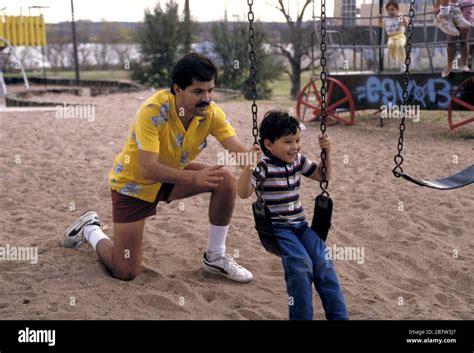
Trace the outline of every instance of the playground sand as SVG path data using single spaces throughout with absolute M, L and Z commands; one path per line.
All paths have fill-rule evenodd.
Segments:
M 146 91 L 130 94 L 118 94 L 105 97 L 69 97 L 75 101 L 95 105 L 94 119 L 58 117 L 55 112 L 0 113 L 1 152 L 0 157 L 1 189 L 0 250 L 27 247 L 38 248 L 37 261 L 2 257 L 0 261 L 0 319 L 287 319 L 287 297 L 280 259 L 263 251 L 254 229 L 251 204 L 254 199 L 237 200 L 226 249 L 254 274 L 255 280 L 247 284 L 238 284 L 203 272 L 201 259 L 207 243 L 209 194 L 158 206 L 158 215 L 147 220 L 144 237 L 142 273 L 133 281 L 125 282 L 113 279 L 107 274 L 89 244 L 76 249 L 65 249 L 58 244 L 65 228 L 84 211 L 94 209 L 100 214 L 105 233 L 112 235 L 111 203 L 107 175 L 115 156 L 121 149 L 138 106 L 151 93 Z M 328 130 L 334 142 L 334 178 L 329 186 L 335 205 L 332 227 L 328 241 L 345 295 L 351 319 L 472 319 L 474 310 L 474 281 L 472 269 L 474 258 L 474 186 L 446 192 L 421 188 L 395 178 L 391 172 L 397 139 L 397 121 L 388 121 L 384 129 L 375 127 L 376 121 L 358 121 L 354 127 L 332 126 Z M 446 137 L 447 124 L 435 128 L 422 119 L 422 123 L 408 123 L 405 170 L 419 177 L 439 177 L 450 174 L 472 163 L 474 144 L 468 140 Z M 221 106 L 245 143 L 252 143 L 250 108 L 248 102 L 223 102 Z M 317 127 L 309 126 L 303 133 L 303 151 L 312 159 L 318 160 Z M 303 186 L 302 200 L 309 220 L 312 215 L 312 202 L 320 187 L 316 182 L 305 180 Z M 208 147 L 200 157 L 201 161 L 216 163 L 221 147 L 210 137 Z M 315 294 L 315 319 L 325 319 L 319 297 Z M 274 103 L 261 103 L 259 113 L 279 105 Z M 453 154 L 458 156 L 458 164 L 453 164 Z M 472 125 L 463 130 L 473 132 Z M 284 111 L 290 106 L 279 104 Z M 230 167 L 238 176 L 238 168 Z

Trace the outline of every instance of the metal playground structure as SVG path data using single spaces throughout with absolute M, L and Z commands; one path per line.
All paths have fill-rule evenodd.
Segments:
M 14 49 L 15 46 L 34 46 L 43 47 L 47 45 L 45 23 L 44 19 L 42 15 L 36 16 L 9 16 L 5 15 L 0 17 L 0 96 L 6 96 L 7 92 L 2 71 L 4 65 L 10 56 L 14 56 L 16 68 L 21 71 L 26 88 L 29 89 L 29 83 L 22 63 Z
M 378 5 L 378 14 L 374 13 L 376 1 L 371 3 L 369 16 L 353 17 L 326 17 L 327 55 L 329 70 L 326 100 L 328 119 L 349 125 L 353 125 L 357 110 L 373 110 L 379 112 L 382 106 L 393 106 L 402 104 L 402 86 L 403 74 L 384 67 L 386 43 L 385 31 L 374 24 L 384 9 L 384 0 L 379 0 Z M 441 78 L 441 72 L 436 70 L 433 60 L 436 51 L 447 46 L 449 42 L 445 35 L 433 25 L 433 11 L 428 8 L 434 4 L 431 0 L 417 1 L 417 9 L 423 12 L 413 14 L 412 40 L 411 47 L 420 51 L 425 50 L 427 55 L 428 67 L 418 68 L 412 66 L 408 86 L 408 103 L 417 106 L 422 110 L 430 110 L 447 111 L 448 127 L 452 129 L 474 122 L 474 115 L 458 114 L 459 111 L 474 111 L 474 79 L 473 72 L 468 73 L 454 72 L 445 78 Z M 321 16 L 315 16 L 313 8 L 314 31 L 311 36 L 312 46 L 312 75 L 310 81 L 306 83 L 298 96 L 296 110 L 298 118 L 303 121 L 311 121 L 320 119 L 321 109 L 320 78 L 315 73 L 315 41 L 321 44 Z M 344 36 L 353 36 L 359 28 L 359 39 L 346 45 Z M 467 40 L 472 52 L 474 47 L 474 37 L 472 32 Z M 364 21 L 369 25 L 356 27 L 356 21 Z M 341 21 L 345 26 L 336 26 Z M 463 41 L 455 40 L 456 45 Z M 384 119 L 379 119 L 382 126 Z M 471 8 L 474 4 L 468 4 Z

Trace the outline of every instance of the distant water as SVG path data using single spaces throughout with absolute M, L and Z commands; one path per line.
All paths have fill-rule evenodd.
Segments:
M 87 43 L 78 45 L 78 56 L 81 65 L 90 66 L 96 66 L 106 63 L 110 65 L 125 65 L 125 60 L 135 60 L 139 58 L 139 44 L 108 44 L 106 45 L 94 43 Z M 72 44 L 65 44 L 61 45 L 55 44 L 44 47 L 44 61 L 47 68 L 56 67 L 68 67 L 72 66 L 73 58 L 73 48 Z M 18 47 L 14 47 L 14 51 L 23 64 L 26 69 L 36 69 L 42 67 L 42 51 L 40 47 L 27 47 L 22 46 Z M 12 69 L 16 66 L 16 61 L 13 55 L 10 55 L 9 64 Z

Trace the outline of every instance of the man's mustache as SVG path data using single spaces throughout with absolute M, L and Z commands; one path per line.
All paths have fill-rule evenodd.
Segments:
M 208 102 L 202 102 L 200 103 L 196 106 L 200 108 L 202 107 L 206 107 L 210 105 L 210 103 Z

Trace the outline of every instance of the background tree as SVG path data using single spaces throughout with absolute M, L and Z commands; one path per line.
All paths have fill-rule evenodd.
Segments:
M 71 41 L 71 26 L 68 21 L 68 27 L 63 27 L 61 31 L 58 27 L 50 25 L 46 25 L 47 33 L 47 46 L 44 47 L 45 60 L 50 64 L 51 70 L 66 70 L 73 62 L 73 53 Z
M 278 6 L 276 7 L 284 16 L 288 25 L 289 31 L 288 43 L 289 47 L 282 43 L 278 43 L 275 41 L 269 42 L 276 52 L 286 58 L 289 64 L 289 70 L 284 71 L 290 76 L 291 82 L 291 92 L 290 92 L 292 99 L 297 99 L 301 86 L 301 73 L 310 69 L 310 64 L 304 67 L 303 66 L 304 59 L 309 57 L 310 44 L 310 37 L 312 30 L 310 24 L 303 22 L 303 17 L 306 10 L 313 0 L 306 0 L 301 10 L 297 15 L 296 21 L 293 21 L 289 13 L 289 9 L 285 8 L 283 0 L 278 0 Z
M 185 0 L 184 17 L 183 25 L 181 27 L 182 31 L 183 45 L 183 54 L 185 54 L 191 52 L 192 46 L 192 34 L 194 29 L 195 29 L 193 24 L 191 20 L 190 8 L 189 5 L 189 0 Z
M 117 37 L 117 42 L 112 49 L 114 53 L 118 63 L 118 68 L 124 68 L 130 60 L 133 50 L 132 45 L 135 39 L 135 35 L 134 31 L 129 28 L 126 28 L 121 26 L 117 26 L 117 31 L 116 29 Z
M 114 56 L 113 47 L 119 40 L 117 26 L 112 23 L 107 21 L 103 19 L 101 22 L 100 30 L 96 39 L 96 45 L 94 45 L 94 58 L 96 65 L 97 69 L 105 70 L 110 69 L 110 64 Z
M 220 71 L 219 84 L 221 86 L 241 91 L 247 99 L 251 99 L 250 88 L 250 77 L 249 79 L 250 67 L 248 37 L 248 29 L 247 24 L 235 22 L 231 23 L 226 21 L 214 25 L 211 30 L 213 46 Z M 265 48 L 265 35 L 262 28 L 257 23 L 256 27 L 255 44 L 258 85 L 257 83 L 257 94 L 259 99 L 267 99 L 271 97 L 272 90 L 269 85 L 271 82 L 279 78 L 284 69 L 283 64 Z
M 94 48 L 90 43 L 92 42 L 91 21 L 77 21 L 76 26 L 78 46 L 78 56 L 80 68 L 88 70 L 94 68 Z
M 170 85 L 172 69 L 178 57 L 179 45 L 182 41 L 178 11 L 178 5 L 173 1 L 166 3 L 166 10 L 162 9 L 159 2 L 151 13 L 148 9 L 145 12 L 143 28 L 139 32 L 138 40 L 140 47 L 141 61 L 132 63 L 132 79 L 156 87 L 162 87 Z
M 212 39 L 212 47 L 217 57 L 216 60 L 220 70 L 219 81 L 221 86 L 240 90 L 245 79 L 245 65 L 247 62 L 246 56 L 248 56 L 247 51 L 248 45 L 245 34 L 243 31 L 243 26 L 236 23 L 220 22 L 213 25 L 211 29 Z
M 53 39 L 48 37 L 48 45 L 44 48 L 45 58 L 50 64 L 52 70 L 64 70 L 68 69 L 73 62 L 73 51 L 70 39 L 65 36 L 59 36 Z

